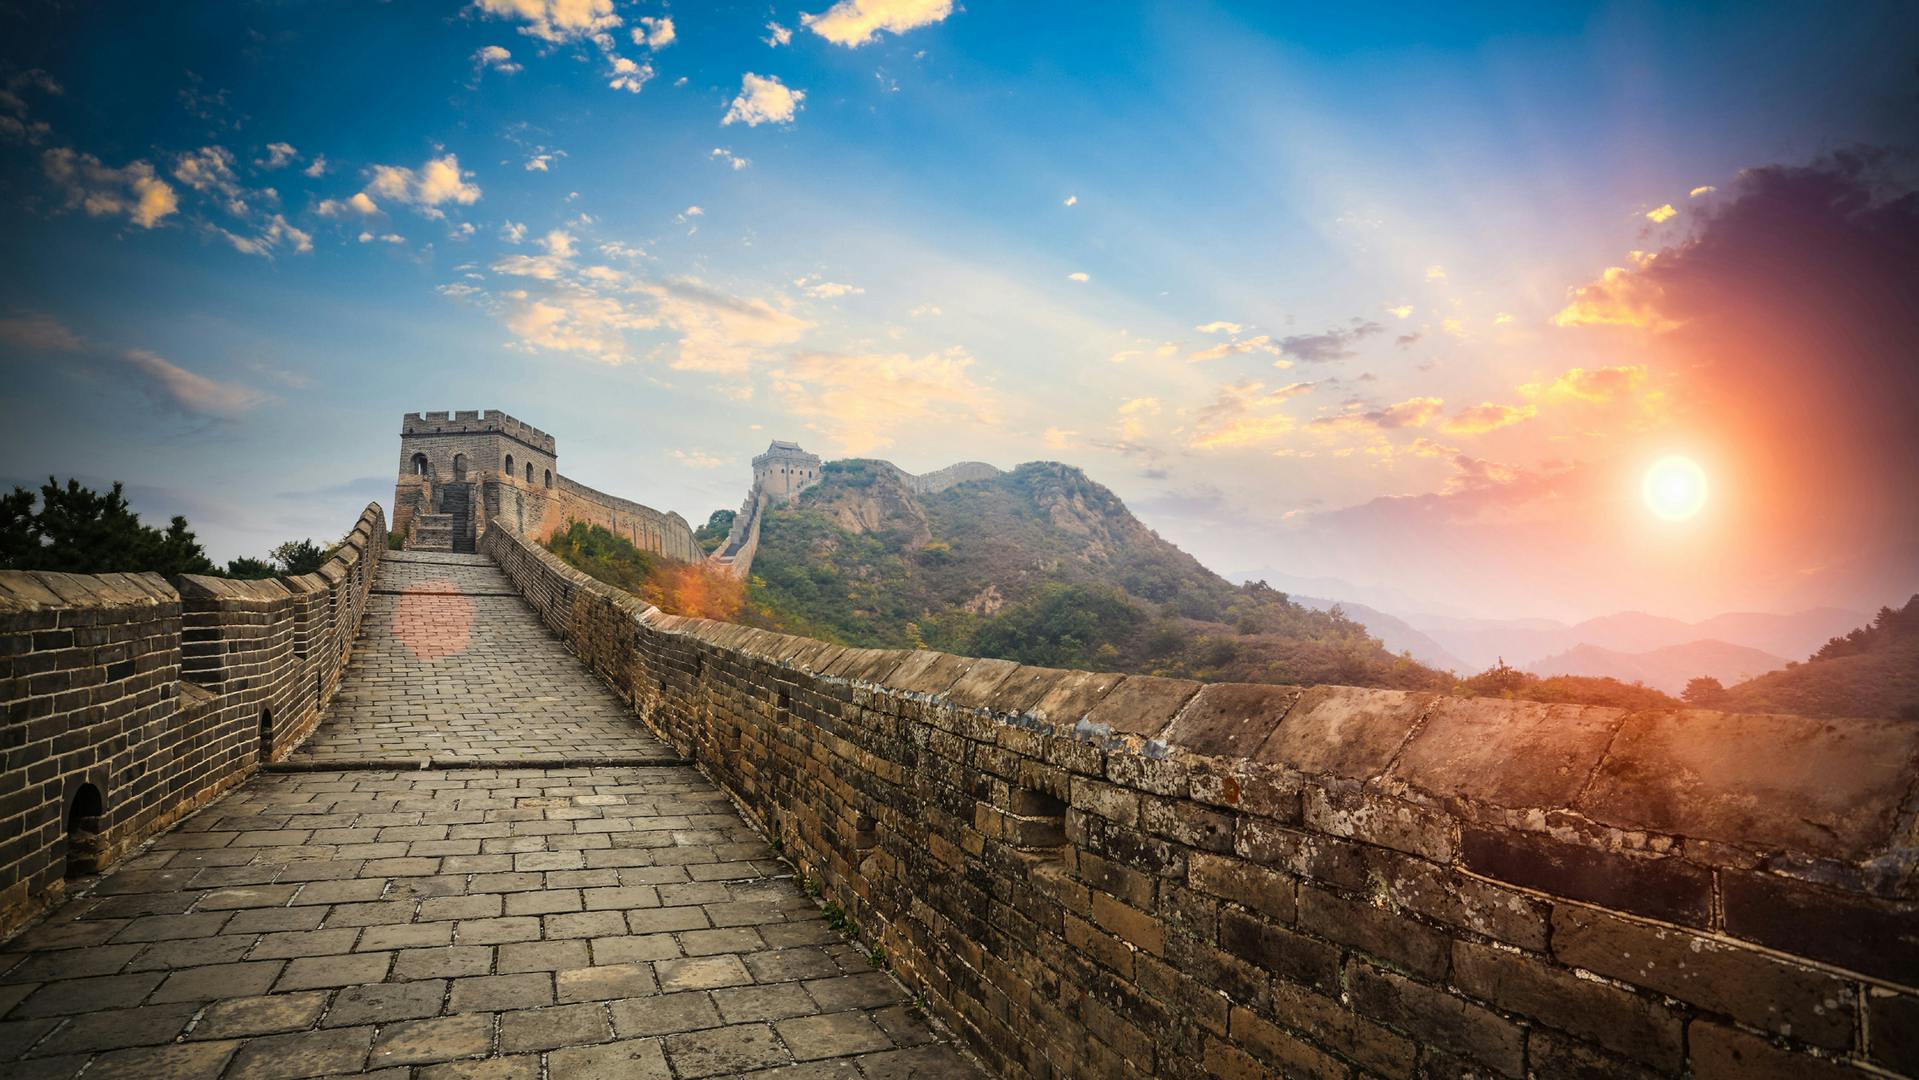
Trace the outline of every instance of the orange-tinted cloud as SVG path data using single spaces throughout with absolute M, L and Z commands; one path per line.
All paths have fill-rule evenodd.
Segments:
M 1523 422 L 1537 416 L 1537 407 L 1531 404 L 1512 406 L 1484 401 L 1482 404 L 1464 409 L 1456 413 L 1441 426 L 1441 431 L 1450 434 L 1481 434 Z

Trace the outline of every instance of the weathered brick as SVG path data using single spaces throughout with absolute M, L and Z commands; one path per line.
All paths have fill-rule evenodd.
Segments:
M 1687 1031 L 1692 1076 L 1697 1080 L 1839 1080 L 1858 1077 L 1860 1073 L 1839 1063 L 1785 1050 L 1755 1035 L 1704 1020 L 1694 1020 Z
M 1509 883 L 1620 910 L 1702 928 L 1708 926 L 1712 905 L 1712 872 L 1670 856 L 1639 856 L 1603 851 L 1534 834 L 1468 828 L 1463 832 L 1460 861 L 1465 868 Z
M 1220 948 L 1280 977 L 1305 986 L 1328 991 L 1336 983 L 1340 952 L 1334 947 L 1279 926 L 1257 916 L 1228 908 L 1221 913 L 1219 931 Z
M 1650 999 L 1558 969 L 1536 957 L 1459 940 L 1453 946 L 1453 983 L 1468 994 L 1593 1042 L 1631 1058 L 1670 1072 L 1678 1068 L 1681 1060 L 1682 1020 L 1665 1006 Z
M 1843 979 L 1815 969 L 1786 964 L 1754 950 L 1682 930 L 1633 921 L 1588 908 L 1562 904 L 1554 910 L 1552 951 L 1561 962 L 1657 991 L 1745 1023 L 1838 1050 L 1850 1048 L 1855 1024 L 1853 987 Z
M 1192 888 L 1210 895 L 1235 902 L 1285 923 L 1293 922 L 1295 912 L 1296 879 L 1232 857 L 1196 852 L 1188 862 L 1188 881 Z
M 1402 1031 L 1417 1041 L 1430 1042 L 1455 1051 L 1469 1061 L 1514 1078 L 1524 1074 L 1524 1030 L 1493 1011 L 1451 993 L 1363 963 L 1354 963 L 1347 967 L 1347 988 L 1357 1013 Z
M 1725 928 L 1730 934 L 1772 947 L 1888 979 L 1908 981 L 1919 966 L 1919 902 L 1897 902 L 1842 895 L 1770 874 L 1728 871 L 1721 875 Z
M 1316 935 L 1357 948 L 1413 973 L 1435 980 L 1444 976 L 1447 967 L 1449 938 L 1402 913 L 1347 898 L 1309 885 L 1302 885 L 1299 894 L 1298 925 Z

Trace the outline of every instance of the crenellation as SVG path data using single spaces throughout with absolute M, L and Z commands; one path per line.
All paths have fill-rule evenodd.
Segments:
M 244 581 L 189 575 L 171 581 L 154 574 L 77 575 L 0 571 L 0 675 L 7 733 L 0 775 L 15 801 L 0 801 L 0 814 L 13 814 L 0 855 L 0 936 L 60 898 L 69 866 L 96 871 L 243 780 L 264 760 L 283 754 L 310 732 L 340 675 L 370 580 L 368 572 L 385 548 L 385 516 L 370 504 L 334 556 L 316 574 L 297 579 Z M 70 833 L 65 824 L 84 791 L 100 800 L 97 829 Z

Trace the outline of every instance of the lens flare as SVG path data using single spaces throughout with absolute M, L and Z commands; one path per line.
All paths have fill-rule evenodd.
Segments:
M 1668 456 L 1657 461 L 1647 470 L 1642 483 L 1642 493 L 1646 506 L 1656 517 L 1671 521 L 1687 520 L 1695 516 L 1704 508 L 1708 495 L 1708 484 L 1705 472 L 1695 461 L 1681 456 Z

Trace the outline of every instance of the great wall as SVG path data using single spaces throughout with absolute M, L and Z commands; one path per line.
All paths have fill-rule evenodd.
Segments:
M 5 1076 L 292 1077 L 370 1072 L 415 1077 L 940 1077 L 1592 1076 L 1919 1077 L 1919 724 L 1553 705 L 1352 688 L 1224 684 L 1046 669 L 924 651 L 864 650 L 659 612 L 564 565 L 536 542 L 568 519 L 596 521 L 675 559 L 697 556 L 686 522 L 559 477 L 552 437 L 494 411 L 407 416 L 392 526 L 370 505 L 318 574 L 266 581 L 0 572 L 0 746 L 0 1051 Z M 758 512 L 818 477 L 796 446 L 777 443 L 759 460 L 733 559 L 750 558 Z

